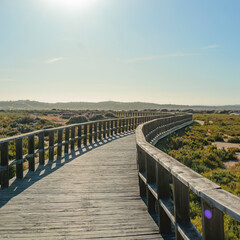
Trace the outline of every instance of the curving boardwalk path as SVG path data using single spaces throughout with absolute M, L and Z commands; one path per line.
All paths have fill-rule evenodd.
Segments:
M 55 161 L 44 166 L 38 166 L 38 170 L 33 173 L 27 173 L 24 180 L 12 182 L 12 186 L 5 190 L 0 190 L 0 239 L 119 239 L 162 239 L 158 232 L 158 227 L 148 213 L 145 205 L 139 196 L 138 182 L 136 164 L 136 153 L 135 136 L 132 132 L 125 135 L 121 135 L 101 141 L 73 153 L 59 161 Z

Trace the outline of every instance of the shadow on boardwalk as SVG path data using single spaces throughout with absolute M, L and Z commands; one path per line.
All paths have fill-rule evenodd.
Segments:
M 38 165 L 35 172 L 26 171 L 23 179 L 21 180 L 17 179 L 13 180 L 9 188 L 4 189 L 0 189 L 0 209 L 6 204 L 14 197 L 21 193 L 25 190 L 31 186 L 36 182 L 47 176 L 80 156 L 88 152 L 104 145 L 115 140 L 131 135 L 135 133 L 135 131 L 129 131 L 123 133 L 117 134 L 113 136 L 102 139 L 87 145 L 86 146 L 82 145 L 81 148 L 78 148 L 73 151 L 69 152 L 69 154 L 65 154 L 61 159 L 56 159 L 53 161 L 48 161 L 46 165 Z

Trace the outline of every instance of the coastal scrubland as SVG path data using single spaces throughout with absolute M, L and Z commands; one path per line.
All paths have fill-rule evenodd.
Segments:
M 177 132 L 158 142 L 157 147 L 187 166 L 219 185 L 224 189 L 239 197 L 240 197 L 240 131 L 240 115 L 220 114 L 194 114 L 193 117 L 196 122 L 190 126 Z M 191 220 L 198 230 L 201 232 L 201 206 L 200 199 L 190 191 L 190 196 Z M 225 214 L 225 233 L 226 239 L 240 239 L 240 225 L 228 216 Z

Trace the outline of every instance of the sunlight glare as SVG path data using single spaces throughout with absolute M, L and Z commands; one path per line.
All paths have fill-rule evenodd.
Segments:
M 66 10 L 70 10 L 72 11 L 84 9 L 89 7 L 93 5 L 97 0 L 48 0 L 48 3 L 53 6 L 51 7 L 64 9 Z

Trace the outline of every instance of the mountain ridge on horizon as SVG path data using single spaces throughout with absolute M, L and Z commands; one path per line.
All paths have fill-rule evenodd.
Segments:
M 182 110 L 190 109 L 197 110 L 229 110 L 240 111 L 240 104 L 230 105 L 220 105 L 216 106 L 206 105 L 195 105 L 167 104 L 163 104 L 143 102 L 124 102 L 112 101 L 90 102 L 61 102 L 51 103 L 43 102 L 28 100 L 18 100 L 14 101 L 0 101 L 0 110 L 49 110 L 53 109 L 72 110 L 114 110 L 118 111 L 123 110 L 133 110 L 156 109 Z

